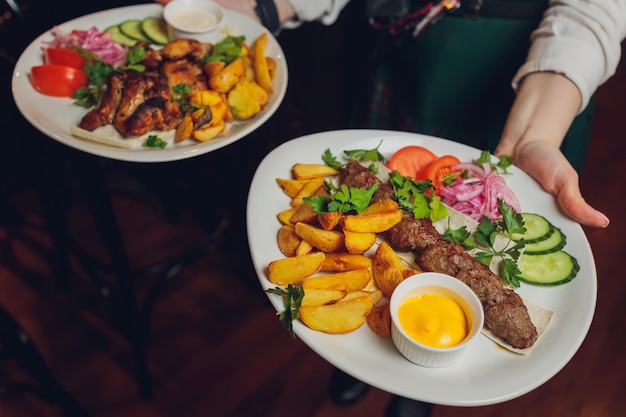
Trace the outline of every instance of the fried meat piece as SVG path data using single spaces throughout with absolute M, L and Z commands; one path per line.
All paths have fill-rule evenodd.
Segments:
M 180 84 L 190 85 L 192 93 L 208 89 L 207 79 L 199 63 L 184 59 L 180 59 L 178 60 L 164 62 L 161 67 L 162 73 L 166 75 L 169 84 L 171 88 Z
M 113 71 L 109 76 L 107 80 L 105 90 L 101 100 L 98 106 L 87 113 L 82 119 L 78 126 L 86 130 L 92 131 L 101 126 L 112 123 L 119 105 L 121 101 L 124 88 L 125 74 L 120 71 Z
M 515 291 L 504 287 L 501 280 L 485 265 L 469 254 L 462 246 L 441 239 L 438 243 L 426 246 L 417 259 L 418 264 L 426 271 L 444 273 L 455 277 L 469 286 L 478 297 L 482 304 L 485 315 L 485 327 L 513 347 L 523 349 L 532 346 L 538 338 L 537 330 L 530 318 L 528 311 L 521 298 Z
M 372 197 L 371 202 L 373 203 L 390 198 L 393 194 L 393 187 L 387 183 L 383 183 L 368 169 L 357 162 L 351 162 L 345 166 L 341 173 L 340 182 L 350 187 L 359 188 L 371 188 L 375 183 L 380 184 Z
M 430 219 L 416 219 L 410 212 L 404 212 L 402 220 L 392 228 L 385 232 L 385 235 L 389 241 L 390 245 L 397 250 L 404 251 L 421 251 L 430 245 L 437 244 L 442 238 L 433 225 Z
M 182 112 L 178 103 L 171 100 L 170 89 L 166 78 L 162 74 L 141 72 L 127 72 L 121 101 L 114 118 L 113 125 L 124 137 L 133 137 L 140 136 L 153 130 L 169 130 L 175 128 L 182 119 Z

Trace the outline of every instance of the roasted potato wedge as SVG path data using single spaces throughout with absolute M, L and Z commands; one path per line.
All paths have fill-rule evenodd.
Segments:
M 362 254 L 368 251 L 373 246 L 376 241 L 376 233 L 366 233 L 352 232 L 344 229 L 344 244 L 348 252 L 352 254 Z
M 252 46 L 253 64 L 256 82 L 269 94 L 272 94 L 272 81 L 265 53 L 267 47 L 268 39 L 267 32 L 263 32 L 260 36 L 257 37 Z
M 296 250 L 302 239 L 296 234 L 294 227 L 284 225 L 279 229 L 277 241 L 279 249 L 285 256 L 290 257 L 296 256 Z
M 407 269 L 395 252 L 387 242 L 382 241 L 379 245 L 374 255 L 372 263 L 374 280 L 377 287 L 386 297 L 390 298 L 396 286 L 406 278 L 403 274 L 403 270 Z
M 279 212 L 277 216 L 280 222 L 284 225 L 292 226 L 293 227 L 295 225 L 291 220 L 294 214 L 298 211 L 299 207 L 293 207 L 286 210 Z
M 216 92 L 227 93 L 237 85 L 239 81 L 245 77 L 246 70 L 244 61 L 240 56 L 231 62 L 209 79 L 208 82 L 209 87 Z
M 320 270 L 325 256 L 324 252 L 315 252 L 305 255 L 280 259 L 271 261 L 268 267 L 268 279 L 273 283 L 282 286 L 299 282 L 311 276 Z
M 292 173 L 296 179 L 309 179 L 330 176 L 336 175 L 340 172 L 336 169 L 324 164 L 312 164 L 296 163 L 292 168 Z
M 307 254 L 311 252 L 314 248 L 309 242 L 303 239 L 299 242 L 299 243 L 296 249 L 296 256 L 299 256 Z
M 398 209 L 399 210 L 376 213 L 368 215 L 347 215 L 342 217 L 340 224 L 343 229 L 349 231 L 363 233 L 381 233 L 391 228 L 400 222 L 402 218 L 402 210 Z
M 267 92 L 260 87 L 256 82 L 244 77 L 228 92 L 227 99 L 230 110 L 235 118 L 241 120 L 246 120 L 251 118 L 262 110 L 267 103 L 269 99 Z
M 179 143 L 191 137 L 194 129 L 194 125 L 191 114 L 189 113 L 184 115 L 182 120 L 176 129 L 174 139 L 174 143 Z
M 300 206 L 296 207 L 294 212 L 290 219 L 291 223 L 294 225 L 300 222 L 310 224 L 315 224 L 317 221 L 317 217 L 318 215 L 310 205 L 306 204 L 301 204 Z
M 343 247 L 344 241 L 344 234 L 338 231 L 321 229 L 310 224 L 300 222 L 295 224 L 295 231 L 298 236 L 309 243 L 314 247 L 324 252 L 337 252 Z
M 226 65 L 227 64 L 223 61 L 217 61 L 213 62 L 210 62 L 206 64 L 203 65 L 203 69 L 205 74 L 208 78 L 211 78 L 217 75 Z
M 384 338 L 391 338 L 391 326 L 392 326 L 389 306 L 388 302 L 380 305 L 374 306 L 369 312 L 366 317 L 366 321 L 370 329 L 376 334 Z
M 300 308 L 300 317 L 303 323 L 311 329 L 331 334 L 344 334 L 356 330 L 364 324 L 367 315 L 373 306 L 371 297 L 363 296 L 345 301 L 340 301 L 333 304 Z
M 367 285 L 371 277 L 370 269 L 360 269 L 351 271 L 339 272 L 327 275 L 311 276 L 302 281 L 302 285 L 305 290 L 308 288 L 327 289 L 341 289 L 349 292 L 362 290 Z
M 305 290 L 301 305 L 302 307 L 317 306 L 335 302 L 344 298 L 346 292 L 341 290 L 325 289 L 320 289 L 310 288 Z
M 282 178 L 275 178 L 278 185 L 283 191 L 286 195 L 292 198 L 296 196 L 297 194 L 302 188 L 309 180 L 286 179 Z
M 363 296 L 367 296 L 371 297 L 374 305 L 377 305 L 383 297 L 382 291 L 378 290 L 371 290 L 373 291 L 365 290 L 357 290 L 359 291 L 354 291 L 346 293 L 346 295 L 340 300 L 345 301 L 355 298 Z
M 193 131 L 192 136 L 195 139 L 202 142 L 206 142 L 213 139 L 226 130 L 226 125 L 224 121 L 221 121 L 217 124 L 213 125 L 212 123 L 208 125 L 202 127 Z
M 359 213 L 359 215 L 365 216 L 373 214 L 391 211 L 395 211 L 399 209 L 398 203 L 391 199 L 386 199 L 373 203 Z
M 304 203 L 304 198 L 309 197 L 316 195 L 325 195 L 324 178 L 322 177 L 317 178 L 309 179 L 293 197 L 290 202 L 290 206 L 298 206 Z
M 358 255 L 342 252 L 335 252 L 333 253 L 327 253 L 322 266 L 322 271 L 333 272 L 340 272 L 359 269 L 372 268 L 372 261 L 369 257 L 362 255 Z
M 318 215 L 318 222 L 323 229 L 327 230 L 331 230 L 335 229 L 338 224 L 341 217 L 341 213 L 337 212 L 329 212 L 323 213 Z

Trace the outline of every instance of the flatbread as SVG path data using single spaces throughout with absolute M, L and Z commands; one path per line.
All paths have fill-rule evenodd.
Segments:
M 110 124 L 99 127 L 92 132 L 70 124 L 70 131 L 74 136 L 91 141 L 125 149 L 142 149 L 144 143 L 149 136 L 155 135 L 168 143 L 167 147 L 173 146 L 175 130 L 154 132 L 150 132 L 141 136 L 133 138 L 125 138 Z

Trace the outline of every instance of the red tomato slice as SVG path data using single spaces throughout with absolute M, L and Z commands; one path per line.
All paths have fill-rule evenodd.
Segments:
M 30 80 L 34 88 L 41 93 L 46 95 L 58 97 L 71 97 L 74 92 L 79 88 L 88 86 L 88 75 L 83 71 L 69 66 L 46 64 L 32 67 L 30 74 Z
M 452 155 L 444 155 L 435 159 L 422 169 L 417 175 L 417 180 L 421 180 L 430 179 L 438 192 L 444 185 L 442 180 L 447 175 L 453 172 L 451 169 L 452 166 L 460 163 L 461 161 L 456 157 Z
M 63 65 L 68 66 L 79 69 L 83 69 L 86 63 L 85 58 L 78 52 L 72 49 L 59 47 L 60 48 L 46 48 L 44 52 L 44 64 Z
M 393 154 L 388 162 L 387 167 L 391 170 L 396 170 L 403 176 L 409 176 L 415 179 L 418 172 L 431 162 L 437 158 L 435 154 L 426 148 L 414 145 L 416 146 L 407 146 L 398 150 Z

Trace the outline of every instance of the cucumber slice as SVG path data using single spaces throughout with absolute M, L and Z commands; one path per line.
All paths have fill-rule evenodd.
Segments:
M 169 41 L 169 37 L 166 24 L 164 20 L 154 17 L 148 17 L 143 19 L 141 23 L 141 28 L 144 34 L 149 38 L 152 43 L 159 45 L 166 45 Z
M 526 243 L 524 249 L 525 254 L 533 255 L 537 255 L 546 254 L 554 252 L 561 250 L 565 247 L 566 243 L 566 236 L 562 233 L 560 229 L 553 227 L 554 231 L 550 234 L 548 238 L 543 240 L 532 243 Z
M 127 36 L 138 41 L 143 41 L 149 43 L 150 41 L 144 33 L 141 27 L 142 21 L 138 19 L 130 19 L 132 20 L 127 20 L 121 23 L 119 27 L 122 33 Z
M 118 25 L 112 26 L 104 30 L 105 33 L 111 33 L 112 39 L 123 45 L 128 46 L 134 46 L 137 42 L 136 40 L 129 37 L 122 33 Z
M 522 254 L 518 260 L 517 265 L 521 272 L 519 279 L 527 283 L 540 286 L 554 286 L 566 283 L 574 279 L 580 268 L 576 259 L 568 253 L 560 250 L 552 253 L 540 255 Z
M 524 239 L 525 243 L 534 243 L 549 238 L 554 231 L 553 225 L 544 217 L 540 215 L 532 213 L 521 213 L 526 231 L 524 234 L 515 233 L 511 235 L 511 240 L 518 241 Z

